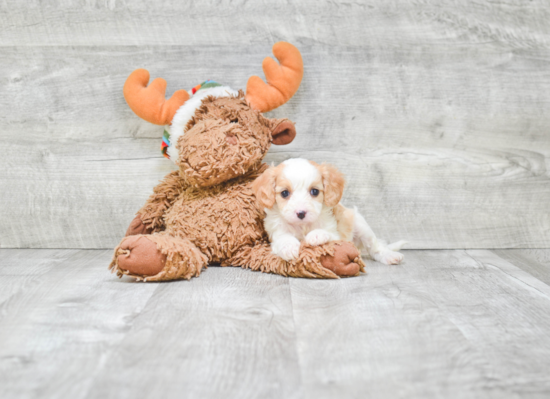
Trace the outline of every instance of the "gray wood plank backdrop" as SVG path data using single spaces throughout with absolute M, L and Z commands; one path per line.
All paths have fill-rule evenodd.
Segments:
M 276 41 L 289 40 L 301 49 L 305 64 L 305 77 L 297 96 L 271 116 L 286 116 L 297 122 L 298 138 L 289 146 L 271 149 L 269 162 L 297 156 L 334 163 L 346 173 L 349 181 L 345 202 L 359 207 L 381 238 L 409 240 L 411 248 L 550 248 L 550 112 L 550 3 L 514 0 L 483 2 L 373 0 L 361 2 L 314 0 L 292 1 L 116 1 L 1 1 L 0 5 L 0 247 L 109 248 L 117 243 L 133 216 L 156 184 L 172 167 L 159 153 L 161 128 L 142 122 L 126 107 L 121 91 L 125 78 L 134 68 L 143 67 L 168 80 L 168 92 L 190 88 L 208 77 L 243 89 L 250 74 L 261 74 L 261 62 Z

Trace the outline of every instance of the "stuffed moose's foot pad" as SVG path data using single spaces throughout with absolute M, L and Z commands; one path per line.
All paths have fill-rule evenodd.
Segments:
M 188 279 L 200 275 L 201 270 L 207 267 L 208 259 L 192 242 L 187 239 L 172 236 L 164 232 L 147 235 L 136 235 L 123 238 L 121 242 L 115 249 L 109 269 L 120 277 L 125 275 L 135 278 L 139 281 L 160 281 L 182 279 Z
M 323 267 L 330 270 L 339 276 L 343 277 L 356 276 L 364 269 L 359 250 L 350 242 L 342 242 L 334 246 L 334 255 L 325 255 L 321 257 L 321 263 Z
M 117 253 L 117 262 L 119 269 L 132 275 L 151 276 L 156 275 L 164 269 L 166 262 L 166 256 L 159 251 L 156 243 L 150 240 L 146 236 L 140 235 L 138 236 L 130 236 L 124 239 L 120 244 Z
M 140 215 L 139 214 L 135 216 L 135 217 L 130 224 L 126 232 L 125 236 L 131 236 L 143 234 L 144 235 L 151 234 L 153 230 L 149 228 L 143 223 Z

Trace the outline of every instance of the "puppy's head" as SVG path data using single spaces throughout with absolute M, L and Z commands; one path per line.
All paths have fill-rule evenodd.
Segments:
M 326 164 L 319 165 L 313 162 L 302 159 L 290 159 L 275 167 L 270 167 L 253 183 L 253 187 L 258 205 L 262 208 L 273 209 L 275 206 L 287 223 L 295 225 L 303 225 L 315 222 L 319 217 L 324 206 L 333 207 L 337 205 L 342 197 L 345 183 L 344 176 L 334 166 Z

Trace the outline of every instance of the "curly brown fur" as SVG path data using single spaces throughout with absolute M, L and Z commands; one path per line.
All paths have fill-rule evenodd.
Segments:
M 174 171 L 170 173 L 154 188 L 153 193 L 149 198 L 144 206 L 137 213 L 141 218 L 142 223 L 152 232 L 156 232 L 164 230 L 164 215 L 167 209 L 170 208 L 183 191 L 186 186 L 185 182 L 181 177 L 179 171 Z
M 178 141 L 176 145 L 180 154 L 177 163 L 187 183 L 196 187 L 208 187 L 228 180 L 259 168 L 262 159 L 270 145 L 272 123 L 259 112 L 249 107 L 242 92 L 236 97 L 207 97 L 203 100 L 202 104 L 188 124 L 186 132 Z
M 178 170 L 165 177 L 138 213 L 144 226 L 153 233 L 130 247 L 127 240 L 137 236 L 126 237 L 116 249 L 110 268 L 119 275 L 129 275 L 140 280 L 157 281 L 196 277 L 210 263 L 218 263 L 225 267 L 230 265 L 295 277 L 324 278 L 337 278 L 341 267 L 330 270 L 336 259 L 350 264 L 355 274 L 362 270 L 362 263 L 351 265 L 357 251 L 332 243 L 317 247 L 304 246 L 297 261 L 288 263 L 272 254 L 263 225 L 263 209 L 257 206 L 251 183 L 268 167 L 261 162 L 275 137 L 281 145 L 290 142 L 295 134 L 294 125 L 286 119 L 269 119 L 250 107 L 241 92 L 238 96 L 221 98 L 207 97 L 188 125 L 185 133 L 176 143 L 179 153 Z M 128 256 L 132 249 L 142 251 L 159 263 L 154 273 L 135 273 Z M 144 232 L 136 227 L 135 232 Z M 125 261 L 126 269 L 121 266 Z

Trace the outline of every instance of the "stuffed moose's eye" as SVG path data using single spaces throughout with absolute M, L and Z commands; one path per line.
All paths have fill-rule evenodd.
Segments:
M 314 197 L 318 196 L 319 194 L 319 190 L 314 188 L 310 190 L 310 194 Z
M 281 192 L 281 196 L 284 198 L 287 198 L 290 194 L 288 190 L 285 190 Z

